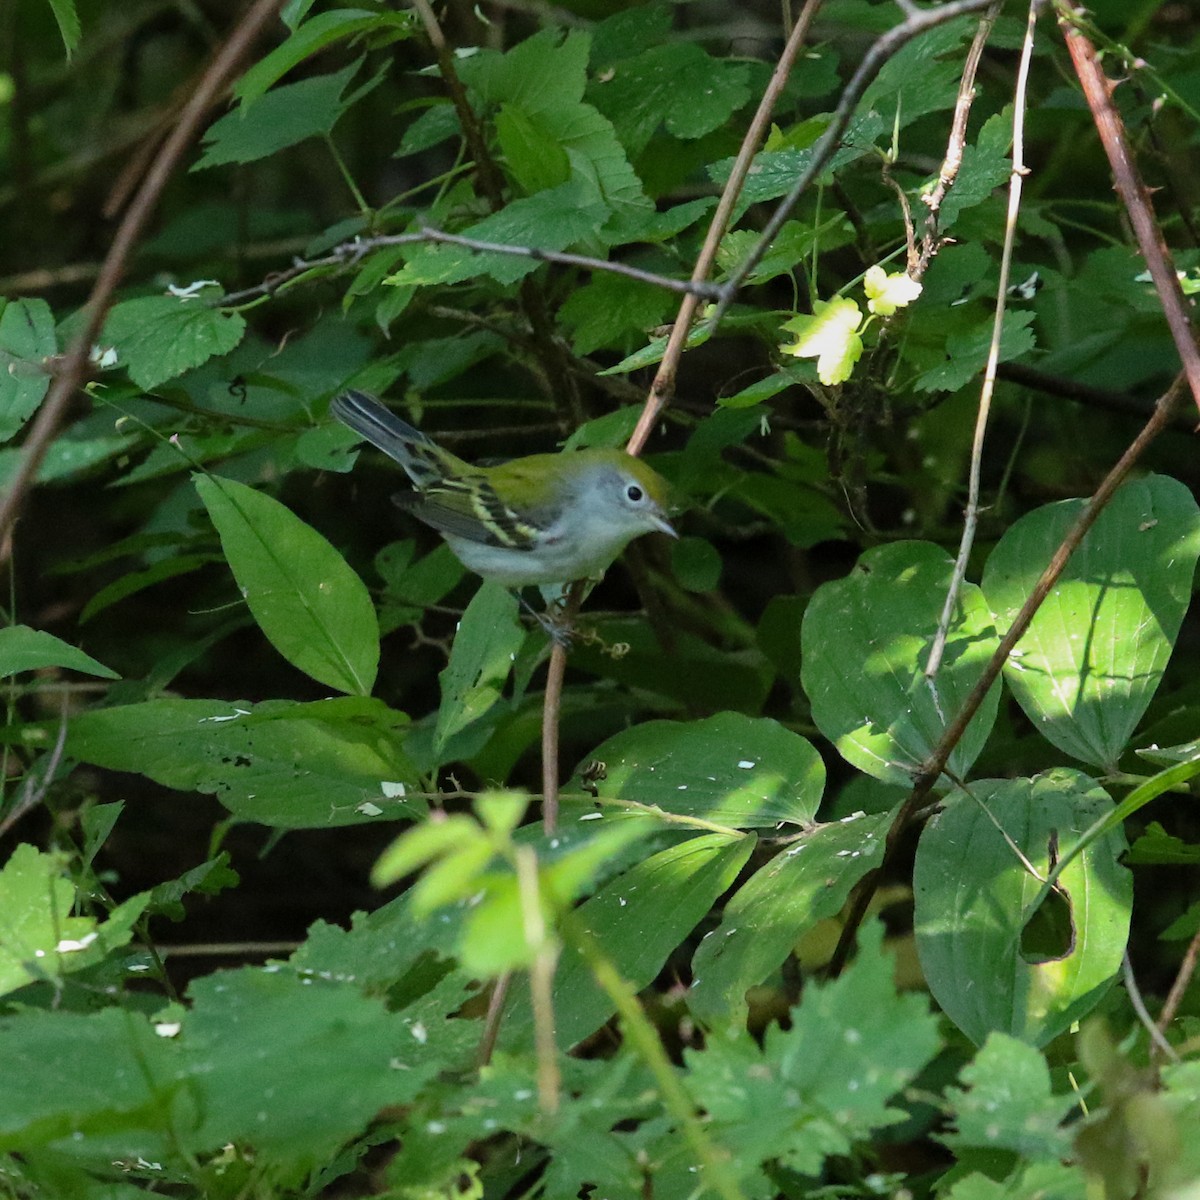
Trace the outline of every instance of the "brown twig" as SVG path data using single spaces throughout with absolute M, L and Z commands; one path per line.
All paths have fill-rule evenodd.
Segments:
M 916 776 L 914 786 L 888 831 L 882 865 L 859 882 L 852 893 L 847 918 L 829 967 L 835 975 L 846 962 L 856 934 L 881 875 L 893 858 L 904 833 L 925 804 L 929 793 L 1013 650 L 1089 529 L 1150 444 L 1171 422 L 1173 410 L 1186 388 L 1186 380 L 1181 374 L 1157 403 L 1149 420 L 1097 489 L 1057 550 L 1010 626 L 976 684 Z
M 1154 213 L 1151 197 L 1131 156 L 1122 118 L 1111 97 L 1118 83 L 1107 78 L 1102 69 L 1095 47 L 1075 22 L 1075 12 L 1060 0 L 1055 0 L 1059 24 L 1112 171 L 1116 190 L 1128 217 L 1158 295 L 1194 401 L 1200 408 L 1200 358 L 1188 310 L 1175 269 Z
M 1200 958 L 1200 929 L 1191 939 L 1186 951 L 1178 973 L 1173 982 L 1158 1018 L 1157 1027 L 1159 1033 L 1165 1036 L 1167 1030 L 1174 1019 L 1190 984 Z M 1158 1042 L 1151 1047 L 1151 1059 L 1158 1057 Z
M 822 0 L 806 0 L 745 135 L 712 219 L 691 276 L 693 287 L 704 284 L 710 274 L 721 241 L 727 229 L 735 205 L 778 100 Z M 676 316 L 669 339 L 637 425 L 627 444 L 627 451 L 635 456 L 640 453 L 663 408 L 669 403 L 673 394 L 678 366 L 699 302 L 699 292 L 686 295 Z M 713 289 L 714 298 L 724 294 L 722 289 Z
M 223 44 L 179 115 L 178 121 L 158 152 L 118 228 L 86 306 L 87 317 L 84 325 L 62 360 L 61 366 L 31 427 L 11 483 L 0 504 L 0 563 L 7 561 L 12 551 L 12 528 L 43 459 L 64 420 L 69 405 L 86 372 L 90 349 L 99 333 L 130 256 L 179 161 L 246 52 L 281 5 L 282 0 L 257 0 Z
M 939 222 L 941 203 L 957 179 L 965 148 L 968 120 L 975 96 L 975 83 L 982 54 L 995 22 L 1003 6 L 1002 0 L 995 0 L 981 17 L 965 60 L 952 120 L 951 130 L 936 184 L 926 199 L 928 210 L 920 251 L 915 267 L 910 266 L 910 275 L 920 281 L 940 247 Z
M 587 581 L 576 581 L 571 586 L 559 617 L 566 636 L 554 639 L 548 666 L 543 705 L 542 734 L 543 830 L 548 837 L 553 835 L 557 828 L 559 784 L 559 718 L 568 647 L 567 642 L 585 595 Z

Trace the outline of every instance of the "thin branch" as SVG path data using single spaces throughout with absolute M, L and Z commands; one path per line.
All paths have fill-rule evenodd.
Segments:
M 456 245 L 478 253 L 496 253 L 617 274 L 670 291 L 714 299 L 720 293 L 717 285 L 676 279 L 618 262 L 534 247 L 485 241 L 447 232 L 432 226 L 411 233 L 356 238 L 341 244 L 320 258 L 308 260 L 295 258 L 291 267 L 271 274 L 259 284 L 224 295 L 212 302 L 215 307 L 229 308 L 276 294 L 306 273 L 325 268 L 354 268 L 369 252 L 385 247 L 425 243 L 442 243 Z
M 946 150 L 935 186 L 926 199 L 928 210 L 920 253 L 915 269 L 909 271 L 913 278 L 920 280 L 940 247 L 939 222 L 941 205 L 947 193 L 956 182 L 965 149 L 968 120 L 975 96 L 975 82 L 983 52 L 995 22 L 1003 6 L 1003 0 L 994 0 L 991 6 L 981 17 L 965 60 Z
M 1188 310 L 1173 263 L 1154 214 L 1151 196 L 1142 179 L 1130 151 L 1121 116 L 1111 99 L 1117 83 L 1108 79 L 1102 70 L 1095 47 L 1076 24 L 1074 11 L 1059 0 L 1055 0 L 1059 23 L 1113 174 L 1116 190 L 1127 213 L 1141 253 L 1146 262 L 1183 367 L 1194 402 L 1200 408 L 1200 358 Z
M 587 587 L 586 581 L 575 581 L 571 586 L 557 619 L 564 631 L 563 636 L 553 640 L 543 700 L 542 734 L 543 830 L 548 838 L 556 832 L 559 806 L 559 722 L 569 638 L 583 601 Z
M 1034 31 L 1040 7 L 1039 0 L 1031 0 L 1014 94 L 1012 170 L 1010 174 L 1009 195 L 992 330 L 983 377 L 970 459 L 968 497 L 959 549 L 939 623 L 924 674 L 936 696 L 936 679 L 973 545 L 978 522 L 984 440 L 995 388 L 1014 247 L 1026 168 L 1024 162 L 1024 125 L 1027 103 L 1029 70 L 1034 42 Z
M 1179 1062 L 1179 1055 L 1166 1039 L 1162 1030 L 1156 1025 L 1147 1008 L 1134 974 L 1129 953 L 1127 947 L 1122 961 L 1123 975 L 1127 994 L 1135 1013 L 1152 1040 L 1152 1052 L 1155 1056 L 1164 1055 L 1174 1061 Z
M 1170 989 L 1159 1016 L 1157 1027 L 1163 1036 L 1173 1021 L 1191 982 L 1200 958 L 1200 929 L 1191 940 L 1186 951 L 1178 973 Z M 1156 1051 L 1152 1047 L 1151 1054 L 1155 1057 Z
M 822 0 L 807 0 L 791 33 L 757 109 L 744 136 L 691 276 L 692 287 L 701 286 L 708 277 L 755 155 L 766 133 L 769 121 Z M 627 446 L 629 454 L 640 454 L 661 412 L 673 396 L 678 365 L 698 307 L 697 293 L 687 295 L 681 305 L 641 415 Z M 717 289 L 716 296 L 723 294 L 723 289 Z
M 13 526 L 45 455 L 66 416 L 69 404 L 86 373 L 90 349 L 99 333 L 127 263 L 179 161 L 247 51 L 278 10 L 283 0 L 257 0 L 222 46 L 179 115 L 179 120 L 158 152 L 117 231 L 86 306 L 87 321 L 64 357 L 64 362 L 32 424 L 11 483 L 0 504 L 0 564 L 11 556 Z

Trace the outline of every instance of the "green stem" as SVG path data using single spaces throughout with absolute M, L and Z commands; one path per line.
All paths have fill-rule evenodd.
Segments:
M 330 134 L 325 134 L 324 139 L 337 166 L 352 195 L 361 214 L 369 221 L 373 218 L 373 211 L 358 187 L 344 160 Z
M 726 1200 L 746 1200 L 730 1164 L 730 1153 L 710 1138 L 696 1111 L 697 1107 L 667 1055 L 654 1027 L 642 1009 L 632 985 L 622 976 L 572 911 L 561 915 L 560 927 L 567 941 L 583 956 L 597 983 L 613 1003 L 622 1022 L 625 1037 L 655 1078 L 665 1106 L 678 1123 L 699 1164 L 708 1172 L 708 1184 Z

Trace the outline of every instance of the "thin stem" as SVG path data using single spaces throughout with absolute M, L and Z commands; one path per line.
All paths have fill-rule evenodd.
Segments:
M 699 1165 L 703 1167 L 707 1177 L 700 1182 L 711 1187 L 726 1200 L 743 1200 L 743 1194 L 731 1168 L 729 1151 L 713 1142 L 697 1114 L 697 1106 L 668 1057 L 654 1027 L 642 1009 L 632 985 L 624 978 L 575 914 L 563 913 L 560 923 L 565 940 L 582 954 L 596 982 L 613 1003 L 622 1022 L 625 1037 L 653 1075 L 667 1109 L 676 1120 Z
M 337 167 L 345 182 L 362 216 L 370 220 L 373 214 L 371 207 L 366 200 L 353 177 L 331 134 L 325 133 L 324 139 Z
M 546 927 L 542 905 L 536 852 L 530 845 L 516 848 L 515 862 L 526 944 L 534 950 L 534 958 L 530 968 L 531 1007 L 533 1012 L 539 1106 L 544 1115 L 553 1115 L 559 1109 L 561 1078 L 557 1058 L 558 1052 L 553 1005 L 552 985 L 559 952 L 557 943 Z
M 932 688 L 942 660 L 951 622 L 958 602 L 978 524 L 983 448 L 995 388 L 1014 245 L 1025 173 L 1023 134 L 1028 92 L 1028 79 L 1034 41 L 1034 31 L 1040 3 L 1033 0 L 1028 9 L 1026 30 L 1018 70 L 1014 97 L 1012 170 L 1010 176 L 1009 196 L 992 331 L 982 384 L 973 439 L 969 473 L 968 498 L 958 553 L 937 630 L 924 673 Z

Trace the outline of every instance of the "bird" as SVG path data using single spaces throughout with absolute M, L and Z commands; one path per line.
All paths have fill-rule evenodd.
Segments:
M 658 473 L 635 457 L 616 449 L 598 448 L 528 455 L 493 466 L 471 465 L 445 449 L 365 392 L 347 389 L 332 400 L 330 414 L 400 464 L 415 487 L 392 498 L 397 505 L 439 532 L 465 568 L 514 591 L 529 586 L 565 585 L 577 579 L 598 579 L 632 539 L 653 531 L 679 537 L 667 518 L 669 485 Z

